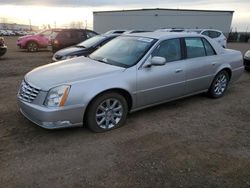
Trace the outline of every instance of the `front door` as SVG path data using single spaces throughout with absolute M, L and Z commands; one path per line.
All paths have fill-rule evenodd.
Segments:
M 166 60 L 166 64 L 161 66 L 151 66 L 149 67 L 143 66 L 138 69 L 137 76 L 137 108 L 157 103 L 158 103 L 180 97 L 184 94 L 185 86 L 185 60 L 182 60 L 181 45 L 180 39 L 170 39 L 160 43 L 155 49 L 150 56 L 147 61 L 150 61 L 152 57 L 158 56 L 159 57 L 164 57 Z

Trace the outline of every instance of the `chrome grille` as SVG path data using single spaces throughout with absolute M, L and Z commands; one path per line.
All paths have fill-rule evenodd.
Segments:
M 40 89 L 34 87 L 29 84 L 25 81 L 23 81 L 20 87 L 18 95 L 20 99 L 30 103 L 33 102 L 33 101 L 37 96 L 39 93 Z

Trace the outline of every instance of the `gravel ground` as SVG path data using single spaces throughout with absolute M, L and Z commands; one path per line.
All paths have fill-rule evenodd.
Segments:
M 37 187 L 144 187 L 193 187 L 206 187 L 233 188 L 250 187 L 250 77 L 250 73 L 246 71 L 239 81 L 231 87 L 223 98 L 215 100 L 199 95 L 147 109 L 129 115 L 126 125 L 118 129 L 103 134 L 95 134 L 84 128 L 74 128 L 51 131 L 40 128 L 27 120 L 19 113 L 16 102 L 16 94 L 20 83 L 25 73 L 38 66 L 51 62 L 52 53 L 46 50 L 35 53 L 30 53 L 17 49 L 15 45 L 16 37 L 5 37 L 6 42 L 9 48 L 7 54 L 0 59 L 0 187 Z M 231 48 L 241 50 L 243 53 L 250 48 L 250 44 L 234 43 L 227 45 Z

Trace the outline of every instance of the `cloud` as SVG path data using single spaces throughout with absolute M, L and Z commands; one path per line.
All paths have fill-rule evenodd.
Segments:
M 52 7 L 89 7 L 97 9 L 104 7 L 112 7 L 124 9 L 137 8 L 169 8 L 198 7 L 196 6 L 209 8 L 210 7 L 214 9 L 217 5 L 223 5 L 227 10 L 227 7 L 234 7 L 234 5 L 239 5 L 242 7 L 250 7 L 249 0 L 216 0 L 216 2 L 213 0 L 156 0 L 122 0 L 118 1 L 112 0 L 36 0 L 38 1 L 30 0 L 0 0 L 0 5 L 11 5 L 24 6 L 35 5 L 40 6 L 40 5 Z
M 141 7 L 148 6 L 152 6 L 161 5 L 165 4 L 167 6 L 170 4 L 176 4 L 183 3 L 181 4 L 194 3 L 204 3 L 208 2 L 212 3 L 211 0 L 174 0 L 176 1 L 170 0 L 166 1 L 158 0 L 124 0 L 120 1 L 108 0 L 42 0 L 38 1 L 30 0 L 1 0 L 0 5 L 35 5 L 56 6 L 67 6 L 71 7 L 80 6 L 88 6 L 92 7 L 109 6 L 122 6 L 141 5 Z M 236 0 L 229 0 L 226 2 L 233 1 L 238 1 Z M 244 1 L 250 1 L 248 0 L 241 0 Z

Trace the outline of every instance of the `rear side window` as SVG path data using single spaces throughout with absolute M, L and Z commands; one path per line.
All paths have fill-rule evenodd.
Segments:
M 211 45 L 207 40 L 203 38 L 203 40 L 202 38 L 205 47 L 206 53 L 207 56 L 216 55 L 215 51 Z
M 167 62 L 176 61 L 181 59 L 182 58 L 181 51 L 180 40 L 178 39 L 171 39 L 169 40 L 168 40 L 161 42 L 159 46 L 153 51 L 152 56 L 152 57 L 156 56 L 163 57 L 165 58 Z
M 58 38 L 64 38 L 68 39 L 71 38 L 71 32 L 69 31 L 63 31 L 58 34 Z
M 199 39 L 198 37 L 196 38 L 185 38 L 186 47 L 187 53 L 187 58 L 194 58 L 199 57 L 206 56 L 206 54 L 204 46 L 202 41 L 200 37 Z
M 209 31 L 209 37 L 212 38 L 217 38 L 222 34 L 220 32 L 214 31 Z
M 72 38 L 80 38 L 78 39 L 86 38 L 85 35 L 84 31 L 82 31 L 78 30 L 80 31 L 76 30 L 74 31 L 73 29 L 71 32 Z
M 209 32 L 208 31 L 204 31 L 203 33 L 202 31 L 202 35 L 209 36 Z

